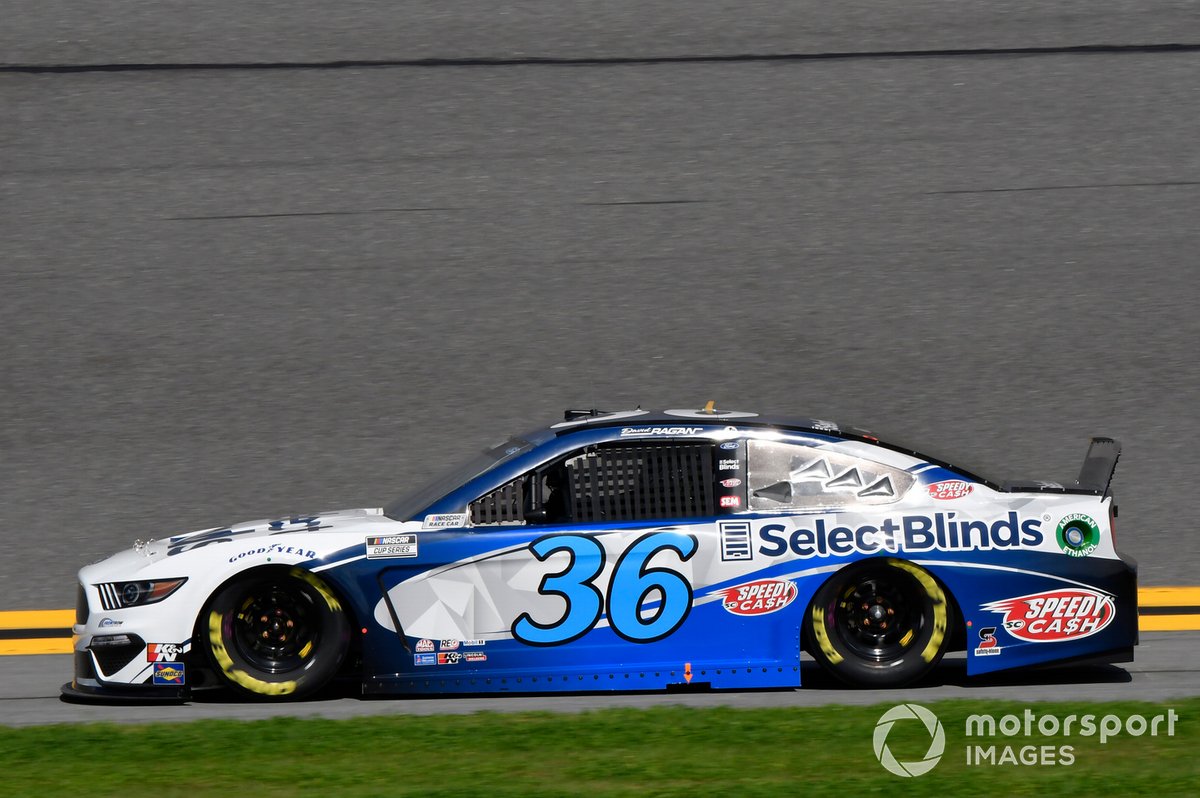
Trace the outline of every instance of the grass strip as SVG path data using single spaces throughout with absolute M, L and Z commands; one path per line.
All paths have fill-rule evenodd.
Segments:
M 911 779 L 887 773 L 874 754 L 872 739 L 879 716 L 893 705 L 772 709 L 696 708 L 613 709 L 579 713 L 483 713 L 461 716 L 394 716 L 341 720 L 279 718 L 260 721 L 198 721 L 185 723 L 66 725 L 0 729 L 0 796 L 112 795 L 197 796 L 204 795 L 479 796 L 767 796 L 960 795 L 1116 795 L 1195 796 L 1200 793 L 1200 698 L 1164 703 L 1023 703 L 968 700 L 929 702 L 945 731 L 945 754 L 931 772 Z M 1122 732 L 1101 744 L 1099 734 L 1080 736 L 1078 719 L 1072 736 L 1042 736 L 1034 720 L 1031 736 L 966 737 L 967 716 L 986 713 L 1000 722 L 1006 713 L 1022 719 L 1027 708 L 1040 717 L 1117 716 Z M 920 761 L 930 745 L 930 735 L 918 720 L 897 721 L 885 741 L 898 761 Z M 1017 759 L 1052 748 L 1055 764 L 967 764 L 967 751 L 971 745 L 995 746 L 998 761 L 1009 746 Z M 1174 736 L 1161 723 L 1158 736 L 1128 734 L 1124 725 L 1133 714 L 1148 718 L 1175 711 Z M 1070 746 L 1073 764 L 1063 764 L 1062 746 Z

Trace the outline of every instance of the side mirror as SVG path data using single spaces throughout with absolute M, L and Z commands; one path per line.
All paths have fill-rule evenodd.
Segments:
M 549 515 L 545 508 L 539 508 L 525 512 L 523 517 L 526 523 L 532 525 L 537 525 L 544 524 L 549 522 Z

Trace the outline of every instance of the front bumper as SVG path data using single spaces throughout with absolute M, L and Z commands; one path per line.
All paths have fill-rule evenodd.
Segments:
M 185 686 L 179 687 L 105 686 L 96 682 L 92 684 L 77 679 L 62 685 L 60 699 L 72 703 L 135 703 L 172 704 L 183 703 L 191 699 L 190 689 Z
M 191 635 L 184 632 L 182 641 L 169 631 L 165 633 L 161 630 L 179 627 L 178 620 L 154 607 L 93 612 L 97 598 L 87 584 L 80 584 L 77 596 L 76 622 L 72 629 L 74 640 L 73 666 L 74 678 L 60 689 L 63 700 L 78 702 L 178 702 L 188 700 L 194 690 L 214 686 L 214 681 L 202 657 L 193 653 Z M 171 641 L 169 646 L 157 641 Z

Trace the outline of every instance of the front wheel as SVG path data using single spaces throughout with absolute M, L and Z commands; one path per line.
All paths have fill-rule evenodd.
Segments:
M 934 668 L 947 649 L 951 608 L 945 592 L 928 572 L 906 561 L 890 558 L 885 560 L 870 560 L 852 565 L 835 574 L 816 592 L 806 621 L 806 630 L 812 654 L 823 667 L 844 682 L 861 687 L 897 687 L 918 679 Z
M 227 582 L 211 599 L 200 622 L 200 637 L 221 679 L 236 691 L 260 698 L 284 700 L 306 697 L 323 687 L 336 673 L 347 650 L 350 634 L 346 613 L 328 586 L 318 577 L 297 567 L 286 571 L 273 569 L 247 573 Z

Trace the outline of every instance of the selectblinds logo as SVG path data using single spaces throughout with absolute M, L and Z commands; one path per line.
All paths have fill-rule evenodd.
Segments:
M 934 713 L 926 708 L 915 704 L 902 704 L 889 709 L 879 720 L 874 730 L 873 743 L 875 755 L 884 768 L 895 775 L 903 777 L 915 777 L 925 774 L 937 765 L 945 749 L 945 734 L 942 725 Z M 898 761 L 887 744 L 887 738 L 896 722 L 905 720 L 916 720 L 923 724 L 932 739 L 923 758 L 915 761 Z

